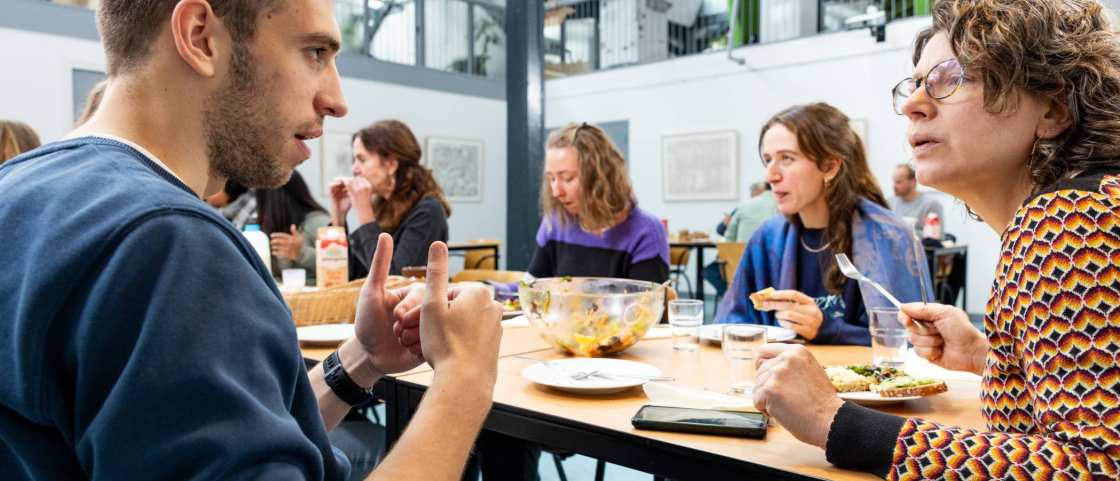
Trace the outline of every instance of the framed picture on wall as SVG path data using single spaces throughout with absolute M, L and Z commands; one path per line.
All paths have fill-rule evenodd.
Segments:
M 468 202 L 481 202 L 483 198 L 483 142 L 476 140 L 447 138 L 443 137 L 427 137 L 425 151 L 422 157 L 423 163 L 432 169 L 433 174 L 449 201 Z
M 321 158 L 321 181 L 323 197 L 330 199 L 329 185 L 336 177 L 350 177 L 352 163 L 351 142 L 352 134 L 327 131 L 321 138 L 322 153 Z
M 663 196 L 666 201 L 728 200 L 736 200 L 738 196 L 738 148 L 736 131 L 717 131 L 662 136 L 663 188 Z
M 91 68 L 80 68 L 76 67 L 71 70 L 72 116 L 73 122 L 77 124 L 87 106 L 90 94 L 94 88 L 101 82 L 106 79 L 106 75 L 102 71 Z

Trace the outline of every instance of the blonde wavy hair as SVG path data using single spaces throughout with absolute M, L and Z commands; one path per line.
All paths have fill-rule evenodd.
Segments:
M 941 0 L 933 8 L 933 25 L 918 34 L 912 60 L 917 64 L 925 46 L 934 35 L 943 31 L 966 74 L 984 85 L 984 109 L 994 114 L 1015 110 L 1019 92 L 1064 105 L 1072 122 L 1068 129 L 1053 139 L 1038 139 L 1026 163 L 1036 191 L 1057 181 L 1099 166 L 1116 166 L 1120 155 L 1120 49 L 1101 4 L 1094 0 Z
M 551 194 L 547 177 L 542 175 L 541 200 L 542 212 L 548 217 L 558 219 L 561 225 L 576 221 L 584 231 L 600 233 L 616 224 L 620 214 L 635 206 L 634 196 L 623 156 L 601 127 L 587 123 L 577 124 L 573 123 L 553 132 L 546 142 L 546 149 L 557 149 L 574 148 L 578 156 L 580 169 L 579 178 L 581 190 L 579 214 L 573 217 Z

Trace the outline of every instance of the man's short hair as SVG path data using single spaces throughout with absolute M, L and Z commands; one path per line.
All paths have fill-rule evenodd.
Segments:
M 166 23 L 179 0 L 101 0 L 97 15 L 98 27 L 106 55 L 108 75 L 113 76 L 134 69 L 143 64 L 151 53 L 151 48 L 164 23 Z M 275 0 L 210 0 L 210 5 L 215 13 L 223 22 L 235 42 L 243 42 L 253 39 L 258 19 L 262 12 L 273 8 L 280 3 Z
M 903 163 L 896 166 L 899 168 L 905 169 L 907 173 L 907 178 L 910 180 L 916 180 L 916 172 L 912 165 L 908 163 Z

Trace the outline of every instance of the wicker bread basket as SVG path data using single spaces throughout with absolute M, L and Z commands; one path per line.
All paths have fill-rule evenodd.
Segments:
M 316 325 L 354 322 L 358 298 L 366 279 L 358 279 L 341 286 L 320 290 L 313 290 L 294 293 L 284 293 L 283 297 L 292 311 L 292 318 L 297 327 Z M 386 287 L 390 289 L 405 286 L 415 281 L 398 275 L 389 277 Z

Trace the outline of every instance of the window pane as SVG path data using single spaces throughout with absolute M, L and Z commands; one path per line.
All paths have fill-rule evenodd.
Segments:
M 342 52 L 363 52 L 364 32 L 363 24 L 365 17 L 365 13 L 363 4 L 364 0 L 336 0 L 335 5 L 335 17 L 340 27 L 342 40 Z
M 468 73 L 468 5 L 464 2 L 456 0 L 424 0 L 424 50 L 426 66 L 434 69 Z
M 369 0 L 371 27 L 374 33 L 370 53 L 376 59 L 410 65 L 416 65 L 416 22 L 415 3 L 410 0 L 406 1 L 394 0 Z
M 506 63 L 506 39 L 504 29 L 504 15 L 501 9 L 475 5 L 474 10 L 474 24 L 473 28 L 474 46 L 474 59 L 473 74 L 493 78 L 504 78 Z

